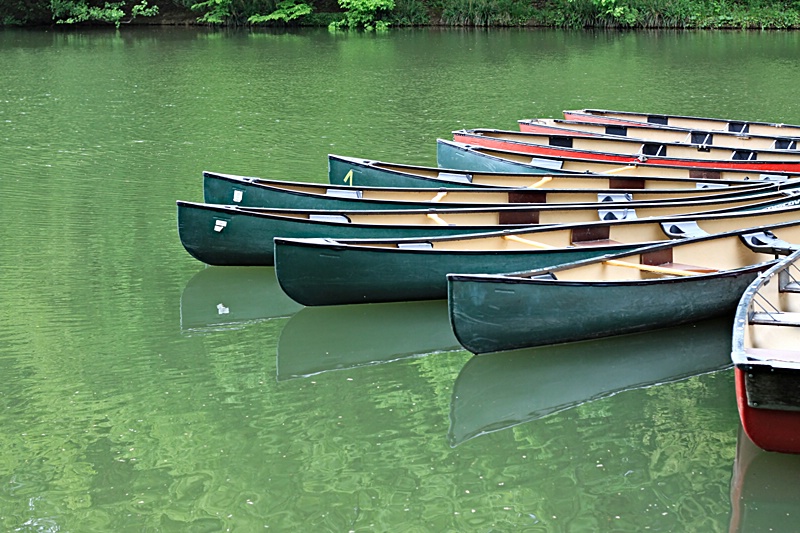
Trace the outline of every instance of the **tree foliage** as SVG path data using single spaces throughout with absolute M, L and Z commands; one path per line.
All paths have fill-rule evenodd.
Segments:
M 338 0 L 339 6 L 345 10 L 343 19 L 332 23 L 329 27 L 333 30 L 345 28 L 350 29 L 362 28 L 370 31 L 375 30 L 384 31 L 389 27 L 389 22 L 384 19 L 395 6 L 395 0 Z
M 143 0 L 139 3 L 131 6 L 130 10 L 126 12 L 127 2 L 123 0 L 116 2 L 106 2 L 101 6 L 89 5 L 86 0 L 50 0 L 50 5 L 54 20 L 59 24 L 71 24 L 85 22 L 96 22 L 113 23 L 118 28 L 125 17 L 129 17 L 128 22 L 138 16 L 155 16 L 158 12 L 158 6 L 148 6 L 147 0 Z
M 412 0 L 5 0 L 0 3 L 0 25 L 60 24 L 113 24 L 118 27 L 138 17 L 155 17 L 166 11 L 174 15 L 177 9 L 181 21 L 220 25 L 302 25 L 327 26 L 333 30 L 357 29 L 384 30 L 391 24 L 397 26 L 428 25 L 459 26 L 537 26 L 571 28 L 601 28 L 796 29 L 800 28 L 800 0 Z
M 313 10 L 312 6 L 305 3 L 299 3 L 295 0 L 285 0 L 277 4 L 276 10 L 266 15 L 253 15 L 248 18 L 248 23 L 255 24 L 277 21 L 281 21 L 287 23 L 293 20 L 309 15 Z

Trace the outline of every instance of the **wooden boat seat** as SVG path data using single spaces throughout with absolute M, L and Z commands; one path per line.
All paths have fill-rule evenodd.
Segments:
M 767 325 L 790 326 L 800 326 L 800 312 L 755 312 L 750 318 L 750 324 Z
M 791 293 L 800 293 L 800 283 L 796 282 L 790 282 L 780 287 L 780 292 Z
M 787 362 L 800 363 L 800 352 L 792 350 L 771 349 L 761 348 L 746 348 L 745 353 L 750 357 L 757 360 L 770 361 L 770 360 Z

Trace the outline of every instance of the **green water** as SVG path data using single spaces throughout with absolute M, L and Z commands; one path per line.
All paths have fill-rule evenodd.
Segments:
M 435 165 L 435 139 L 463 127 L 515 128 L 517 118 L 558 117 L 562 109 L 596 107 L 800 123 L 796 84 L 800 76 L 800 33 L 572 33 L 552 31 L 397 31 L 382 35 L 334 35 L 321 31 L 287 33 L 125 28 L 70 32 L 0 31 L 0 227 L 3 312 L 0 316 L 0 530 L 29 532 L 182 531 L 724 531 L 755 519 L 779 532 L 797 526 L 798 499 L 764 500 L 763 483 L 753 482 L 733 498 L 738 419 L 728 359 L 730 325 L 723 321 L 640 336 L 477 359 L 456 347 L 443 302 L 302 309 L 281 294 L 271 269 L 206 269 L 183 251 L 176 233 L 175 199 L 201 200 L 201 170 L 325 182 L 327 153 Z M 780 457 L 778 471 L 797 480 L 800 464 Z

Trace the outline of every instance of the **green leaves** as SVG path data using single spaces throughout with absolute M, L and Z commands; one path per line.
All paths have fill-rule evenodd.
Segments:
M 389 13 L 395 6 L 394 0 L 338 0 L 339 6 L 345 10 L 345 19 L 334 22 L 329 25 L 329 29 L 334 30 L 345 28 L 352 29 L 362 28 L 368 31 L 385 31 L 389 27 L 389 22 L 381 19 L 381 16 Z
M 278 21 L 287 22 L 310 14 L 313 10 L 312 6 L 304 3 L 297 3 L 296 0 L 285 0 L 277 4 L 277 9 L 268 15 L 253 15 L 248 18 L 249 23 L 254 24 L 272 21 Z
M 118 28 L 126 14 L 124 8 L 126 4 L 125 0 L 117 2 L 105 2 L 103 6 L 89 6 L 85 0 L 51 0 L 50 5 L 53 17 L 57 24 L 73 24 L 82 22 L 95 21 L 113 23 Z M 148 6 L 147 0 L 142 0 L 139 4 L 133 6 L 130 11 L 130 18 L 127 22 L 138 16 L 155 16 L 158 12 L 158 6 Z

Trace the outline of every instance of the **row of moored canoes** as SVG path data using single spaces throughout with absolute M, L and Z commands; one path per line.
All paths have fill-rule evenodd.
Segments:
M 454 131 L 452 140 L 437 140 L 437 168 L 329 155 L 327 184 L 278 180 L 204 172 L 204 203 L 178 201 L 178 227 L 182 244 L 191 255 L 207 264 L 233 266 L 274 265 L 280 287 L 293 300 L 305 306 L 447 299 L 452 330 L 459 344 L 477 355 L 635 333 L 736 314 L 732 351 L 740 413 L 745 431 L 756 444 L 769 450 L 800 454 L 800 286 L 794 276 L 800 241 L 800 126 L 756 122 L 583 109 L 565 112 L 565 120 L 519 120 L 520 131 L 480 129 Z

